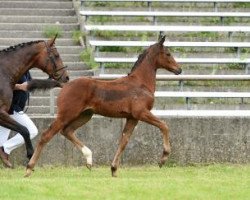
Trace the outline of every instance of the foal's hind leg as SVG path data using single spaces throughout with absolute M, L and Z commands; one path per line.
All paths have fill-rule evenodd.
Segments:
M 148 110 L 146 111 L 141 113 L 140 117 L 138 118 L 142 121 L 146 122 L 155 126 L 159 128 L 161 131 L 163 135 L 163 142 L 164 148 L 160 163 L 159 164 L 160 168 L 165 163 L 167 159 L 169 154 L 170 154 L 170 150 L 169 133 L 169 129 L 167 125 L 162 121 L 160 120 L 149 111 Z
M 57 117 L 56 119 L 46 131 L 42 133 L 41 137 L 37 145 L 36 146 L 34 153 L 27 166 L 26 171 L 25 177 L 26 177 L 30 176 L 32 171 L 40 156 L 42 150 L 45 144 L 49 142 L 52 138 L 55 135 L 62 129 L 62 125 L 60 121 L 59 121 Z
M 92 153 L 90 149 L 86 146 L 76 137 L 74 131 L 86 123 L 90 120 L 93 114 L 91 111 L 86 111 L 82 113 L 81 114 L 81 115 L 73 121 L 65 128 L 63 130 L 61 134 L 63 135 L 75 145 L 83 154 L 87 161 L 87 163 L 86 165 L 88 169 L 91 169 L 92 165 Z
M 120 157 L 126 146 L 134 129 L 138 122 L 138 120 L 134 119 L 127 119 L 125 126 L 123 130 L 122 135 L 120 139 L 118 148 L 114 157 L 113 161 L 111 165 L 111 172 L 113 177 L 115 177 L 117 176 L 116 172 L 119 165 Z

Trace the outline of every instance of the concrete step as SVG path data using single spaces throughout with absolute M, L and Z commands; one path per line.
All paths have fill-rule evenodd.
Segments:
M 46 106 L 50 105 L 50 98 L 49 94 L 48 96 L 36 96 L 30 95 L 29 104 L 31 106 Z M 55 98 L 56 100 L 56 97 Z
M 35 31 L 25 30 L 27 31 L 21 30 L 10 31 L 4 30 L 0 30 L 0 38 L 8 38 L 12 37 L 13 38 L 34 38 L 40 39 L 45 37 L 44 35 L 44 31 Z M 63 31 L 61 39 L 62 38 L 72 38 L 72 31 Z
M 69 47 L 65 46 L 56 46 L 59 53 L 62 54 L 77 54 L 79 60 L 80 53 L 84 50 L 83 49 L 81 46 L 67 46 Z
M 72 80 L 82 77 L 86 77 L 86 76 L 90 77 L 94 75 L 92 75 L 93 73 L 93 71 L 89 70 L 87 71 L 86 69 L 83 73 L 82 71 L 82 74 L 78 75 L 74 75 L 70 74 L 70 80 Z M 49 76 L 44 76 L 40 77 L 32 76 L 33 78 L 40 79 L 47 79 L 48 77 Z
M 87 70 L 90 68 L 87 66 L 82 62 L 77 62 L 73 61 L 73 62 L 68 61 L 70 62 L 65 61 L 62 59 L 65 66 L 68 66 L 68 69 L 73 70 Z
M 17 31 L 37 31 L 43 31 L 47 29 L 45 28 L 52 27 L 57 27 L 61 30 L 67 31 L 74 30 L 79 30 L 80 27 L 78 23 L 63 24 L 47 23 L 11 23 L 0 23 L 0 30 Z
M 73 79 L 70 77 L 76 77 L 74 78 L 84 76 L 89 76 L 93 75 L 93 71 L 91 70 L 81 69 L 83 70 L 73 70 L 69 69 L 66 71 L 68 71 L 70 79 Z M 45 73 L 39 70 L 33 71 L 34 70 L 29 71 L 31 72 L 31 76 L 35 79 L 44 79 L 48 78 L 48 75 Z
M 74 62 L 81 63 L 81 62 L 79 54 L 60 54 L 60 55 L 64 63 L 67 62 Z M 58 52 L 60 53 L 60 51 Z
M 28 9 L 10 8 L 0 8 L 0 15 L 4 15 L 21 16 L 19 15 L 28 16 L 34 16 L 32 15 L 39 16 L 75 16 L 75 11 L 72 7 L 72 9 Z
M 50 113 L 50 106 L 43 105 L 41 106 L 30 106 L 32 105 L 28 106 L 28 110 L 25 112 L 28 114 L 40 114 L 38 115 L 42 114 L 46 114 L 49 115 Z M 57 111 L 57 107 L 56 106 L 54 107 L 55 111 Z
M 64 23 L 76 23 L 78 22 L 78 18 L 75 16 L 29 16 L 20 16 L 16 15 L 12 16 L 8 15 L 1 15 L 1 12 L 0 15 L 0 23 L 56 23 L 58 22 L 63 24 Z
M 73 7 L 73 3 L 70 1 L 46 1 L 27 1 L 23 0 L 25 1 L 0 1 L 0 7 L 3 8 L 10 8 L 27 9 L 64 9 L 70 9 Z
M 30 97 L 34 98 L 32 97 L 49 97 L 50 95 L 51 90 L 37 90 L 33 92 L 32 92 L 30 96 Z M 59 93 L 61 89 L 62 88 L 53 88 L 53 92 L 56 97 Z
M 21 37 L 23 38 L 0 38 L 0 49 L 1 49 L 14 45 L 22 43 L 25 43 L 30 41 L 43 40 L 47 41 L 49 39 L 44 37 L 36 38 L 27 38 Z M 72 39 L 73 38 L 60 38 L 60 37 L 56 39 L 56 46 L 59 47 L 68 47 L 72 46 L 74 47 L 77 46 L 75 45 L 80 46 L 74 42 Z
M 25 0 L 27 2 L 45 2 L 43 3 L 50 2 L 72 2 L 72 0 Z M 8 0 L 8 2 L 24 2 L 24 0 L 12 0 Z

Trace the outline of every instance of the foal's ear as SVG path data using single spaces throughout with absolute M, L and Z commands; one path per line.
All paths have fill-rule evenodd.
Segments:
M 49 39 L 49 43 L 48 41 L 50 47 L 52 47 L 55 43 L 56 37 L 57 39 L 58 34 L 56 34 L 55 37 L 50 40 Z
M 165 35 L 159 38 L 159 44 L 162 45 L 163 45 L 165 41 L 166 35 Z

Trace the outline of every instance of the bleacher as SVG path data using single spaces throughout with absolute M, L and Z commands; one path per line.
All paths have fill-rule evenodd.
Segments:
M 201 100 L 205 98 L 205 109 L 249 109 L 248 104 L 248 79 L 250 59 L 248 53 L 250 49 L 250 31 L 249 27 L 250 23 L 249 0 L 211 0 L 168 0 L 150 1 L 142 0 L 132 1 L 128 0 L 124 1 L 108 0 L 97 1 L 81 0 L 81 6 L 79 14 L 82 16 L 82 29 L 86 34 L 86 42 L 88 46 L 93 48 L 94 61 L 100 65 L 96 78 L 109 79 L 119 77 L 130 71 L 130 69 L 143 49 L 154 43 L 159 35 L 167 34 L 167 41 L 164 46 L 168 46 L 176 59 L 182 66 L 184 76 L 188 76 L 188 80 L 177 81 L 173 80 L 175 76 L 160 70 L 159 75 L 167 76 L 165 83 L 157 77 L 156 110 L 159 104 L 175 104 L 178 98 L 184 99 L 181 106 L 169 106 L 169 109 L 204 109 L 203 105 L 197 106 Z M 198 99 L 194 106 L 190 106 L 190 99 Z M 217 99 L 227 99 L 222 101 L 216 107 L 214 102 L 221 101 Z M 199 74 L 206 78 L 196 79 Z M 241 82 L 243 77 L 247 78 L 247 81 Z M 230 82 L 227 77 L 234 77 Z M 230 100 L 235 98 L 241 100 Z M 229 106 L 225 106 L 228 102 Z M 158 109 L 162 109 L 161 105 Z

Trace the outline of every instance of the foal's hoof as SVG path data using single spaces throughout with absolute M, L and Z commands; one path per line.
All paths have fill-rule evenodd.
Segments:
M 86 166 L 91 172 L 92 166 L 91 164 L 86 164 Z
M 167 159 L 162 159 L 158 164 L 160 169 L 161 168 L 162 168 L 166 162 Z
M 26 174 L 23 176 L 26 178 L 30 176 L 31 176 L 32 172 L 32 170 L 30 169 L 26 169 Z
M 112 166 L 111 167 L 111 173 L 112 177 L 117 177 L 117 168 Z
M 92 166 L 91 164 L 86 164 L 86 166 L 91 172 Z

